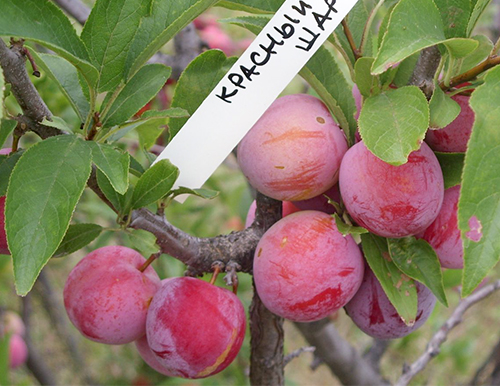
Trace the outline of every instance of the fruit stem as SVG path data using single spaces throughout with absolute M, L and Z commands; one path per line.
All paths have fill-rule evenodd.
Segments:
M 159 253 L 152 254 L 147 260 L 139 269 L 140 272 L 144 272 L 152 263 L 155 260 L 161 255 L 161 252 L 157 252 Z
M 217 278 L 219 274 L 222 270 L 224 268 L 224 264 L 221 262 L 217 262 L 217 261 L 212 264 L 212 267 L 214 270 L 212 277 L 210 281 L 210 284 L 214 285 Z
M 448 86 L 443 82 L 440 83 L 440 87 L 445 91 L 449 90 L 451 88 L 474 79 L 479 75 L 484 72 L 493 67 L 500 64 L 500 56 L 494 56 L 489 57 L 471 69 L 467 71 L 460 75 L 453 77 L 450 81 Z

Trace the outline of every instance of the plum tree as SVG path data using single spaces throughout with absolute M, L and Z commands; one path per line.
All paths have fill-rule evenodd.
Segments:
M 459 269 L 463 269 L 463 246 L 457 220 L 458 210 L 458 203 L 460 191 L 460 186 L 458 185 L 445 190 L 443 203 L 438 215 L 432 224 L 419 236 L 428 242 L 434 249 L 443 268 Z
M 75 266 L 69 275 L 64 288 L 64 302 L 69 318 L 78 330 L 86 337 L 97 342 L 109 344 L 122 344 L 132 342 L 145 334 L 147 310 L 154 295 L 160 286 L 160 280 L 156 272 L 149 265 L 142 273 L 140 269 L 146 261 L 142 255 L 132 249 L 120 246 L 106 246 L 98 249 L 90 253 Z
M 180 277 L 167 280 L 153 297 L 147 317 L 147 343 L 156 361 L 155 363 L 145 348 L 146 356 L 157 367 L 176 376 L 187 378 L 203 378 L 220 372 L 232 362 L 240 350 L 244 338 L 246 326 L 246 319 L 245 312 L 240 300 L 232 292 L 198 279 L 187 277 Z
M 278 98 L 251 129 L 238 146 L 238 161 L 243 172 L 252 186 L 262 193 L 279 200 L 297 201 L 312 198 L 326 191 L 338 181 L 338 172 L 341 160 L 347 149 L 347 142 L 344 134 L 334 121 L 327 108 L 318 98 L 303 94 L 295 94 Z
M 404 337 L 417 329 L 425 323 L 434 308 L 436 302 L 436 298 L 429 289 L 419 282 L 415 282 L 417 291 L 418 301 L 418 308 L 416 318 L 414 324 L 410 326 L 405 323 L 387 297 L 380 283 L 371 269 L 366 265 L 363 281 L 357 293 L 345 307 L 347 313 L 353 321 L 362 331 L 371 336 L 380 339 L 394 339 Z
M 437 158 L 429 147 L 423 142 L 420 149 L 411 153 L 406 164 L 399 166 L 393 166 L 379 159 L 370 152 L 362 141 L 350 148 L 343 159 L 340 171 L 340 189 L 342 198 L 348 212 L 357 223 L 374 233 L 381 236 L 397 238 L 417 234 L 429 226 L 435 219 L 441 207 L 444 195 L 443 174 Z
M 363 260 L 360 250 L 350 235 L 344 236 L 338 231 L 334 219 L 327 214 L 317 211 L 301 211 L 290 215 L 277 222 L 266 232 L 257 245 L 254 260 L 254 276 L 257 292 L 268 309 L 277 314 L 291 320 L 303 322 L 317 320 L 330 314 L 342 307 L 353 297 L 360 285 L 363 275 Z
M 475 118 L 475 114 L 469 104 L 470 96 L 458 94 L 450 97 L 459 104 L 461 110 L 458 116 L 450 124 L 443 128 L 436 130 L 428 130 L 425 140 L 427 143 L 433 150 L 441 152 L 466 152 L 467 148 L 467 144 L 470 138 Z

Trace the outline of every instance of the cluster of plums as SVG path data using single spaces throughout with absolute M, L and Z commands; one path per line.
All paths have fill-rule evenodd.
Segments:
M 245 335 L 246 323 L 245 311 L 241 302 L 232 292 L 199 279 L 184 277 L 161 280 L 151 266 L 143 269 L 146 259 L 134 250 L 121 246 L 107 246 L 93 251 L 81 260 L 69 274 L 64 290 L 64 302 L 69 318 L 78 330 L 89 339 L 101 343 L 115 345 L 135 342 L 140 355 L 152 368 L 165 375 L 187 378 L 202 378 L 220 372 L 230 364 L 240 350 Z
M 264 234 L 256 249 L 253 270 L 257 290 L 265 305 L 273 312 L 291 320 L 303 322 L 318 320 L 343 307 L 358 327 L 369 335 L 382 339 L 398 338 L 407 335 L 425 322 L 435 305 L 435 296 L 424 286 L 417 282 L 418 308 L 416 323 L 409 327 L 403 322 L 385 294 L 378 280 L 365 262 L 361 249 L 350 235 L 345 236 L 340 233 L 331 214 L 337 209 L 327 201 L 341 202 L 354 223 L 377 235 L 390 238 L 413 236 L 425 239 L 435 250 L 443 268 L 463 268 L 463 249 L 457 223 L 457 209 L 460 185 L 444 190 L 442 170 L 433 150 L 448 152 L 465 152 L 475 116 L 468 104 L 468 97 L 458 95 L 453 97 L 462 107 L 458 118 L 445 128 L 430 131 L 418 150 L 411 153 L 406 165 L 394 166 L 384 162 L 370 152 L 361 139 L 349 149 L 345 135 L 330 115 L 328 109 L 318 98 L 303 94 L 285 96 L 276 100 L 240 143 L 238 147 L 238 161 L 243 172 L 253 187 L 272 198 L 283 201 L 283 217 Z M 250 208 L 247 225 L 254 220 L 255 204 Z
M 258 191 L 283 202 L 283 217 L 264 234 L 255 251 L 253 273 L 257 290 L 265 305 L 273 312 L 290 320 L 304 322 L 318 320 L 344 307 L 357 326 L 372 337 L 388 339 L 405 336 L 423 324 L 433 309 L 436 299 L 426 287 L 417 282 L 418 310 L 415 325 L 406 326 L 386 296 L 379 282 L 365 261 L 360 248 L 351 236 L 340 233 L 332 216 L 336 209 L 327 199 L 341 203 L 355 223 L 380 236 L 394 238 L 413 236 L 427 240 L 433 246 L 444 268 L 463 268 L 463 249 L 456 220 L 460 186 L 444 190 L 442 171 L 433 150 L 465 152 L 474 117 L 465 97 L 455 96 L 463 110 L 458 118 L 446 128 L 429 132 L 420 149 L 411 153 L 406 165 L 392 166 L 375 157 L 361 140 L 349 149 L 344 134 L 321 101 L 311 95 L 299 94 L 278 98 L 238 145 L 238 160 L 243 173 Z M 183 277 L 161 280 L 139 252 L 121 246 L 108 246 L 94 251 L 81 260 L 70 273 L 64 289 L 64 302 L 70 320 L 83 335 L 94 341 L 107 344 L 122 344 L 134 342 L 142 358 L 154 369 L 165 375 L 189 378 L 203 378 L 223 370 L 236 356 L 242 344 L 246 326 L 245 312 L 239 299 L 231 292 L 195 278 Z M 4 213 L 5 197 L 0 197 L 0 254 L 9 254 L 6 238 Z M 247 226 L 253 222 L 255 203 L 249 211 Z

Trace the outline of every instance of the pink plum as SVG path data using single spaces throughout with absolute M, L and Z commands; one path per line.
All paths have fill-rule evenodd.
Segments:
M 458 95 L 450 97 L 457 102 L 461 106 L 461 111 L 455 120 L 445 127 L 437 130 L 428 130 L 425 140 L 434 151 L 445 152 L 466 152 L 467 148 L 467 144 L 470 138 L 475 118 L 474 112 L 469 104 L 470 96 Z
M 154 295 L 160 286 L 160 278 L 150 265 L 143 273 L 140 269 L 146 260 L 142 255 L 132 249 L 120 246 L 107 246 L 93 251 L 81 260 L 70 273 L 64 288 L 64 302 L 69 318 L 78 330 L 87 338 L 97 342 L 109 344 L 123 344 L 131 342 L 143 336 L 146 331 L 146 318 L 149 305 Z
M 147 317 L 147 342 L 157 362 L 153 362 L 160 369 L 175 376 L 186 378 L 204 378 L 222 371 L 235 359 L 243 342 L 246 326 L 245 311 L 239 299 L 230 291 L 213 285 L 202 280 L 189 277 L 180 277 L 171 279 L 165 283 L 153 298 Z
M 458 228 L 457 211 L 458 213 L 458 203 L 460 192 L 460 186 L 456 186 L 445 190 L 443 204 L 439 213 L 435 220 L 423 233 L 420 237 L 427 241 L 435 250 L 443 268 L 459 269 L 463 268 L 463 247 L 460 230 Z
M 442 204 L 444 193 L 443 175 L 438 160 L 430 148 L 423 142 L 419 150 L 413 152 L 409 155 L 408 162 L 400 166 L 393 166 L 381 160 L 371 153 L 362 141 L 350 148 L 343 159 L 340 171 L 340 192 L 347 210 L 353 219 L 361 226 L 380 236 L 396 238 L 414 235 L 424 230 L 435 220 Z
M 327 316 L 342 307 L 354 296 L 360 285 L 363 277 L 364 263 L 360 250 L 351 236 L 344 236 L 338 231 L 334 220 L 330 215 L 317 211 L 301 211 L 283 218 L 272 226 L 263 236 L 259 242 L 255 253 L 253 270 L 256 289 L 264 304 L 273 313 L 294 321 L 304 322 L 317 320 Z
M 17 334 L 10 335 L 9 346 L 9 367 L 13 369 L 18 367 L 25 363 L 28 357 L 28 349 L 26 344 L 24 340 L 21 336 Z
M 238 161 L 243 172 L 252 186 L 265 195 L 283 201 L 295 201 L 308 199 L 317 196 L 331 187 L 338 181 L 338 172 L 341 160 L 347 149 L 347 142 L 344 134 L 335 122 L 323 102 L 314 96 L 302 94 L 279 97 L 269 108 L 238 145 Z
M 416 320 L 412 327 L 407 326 L 403 321 L 392 304 L 391 304 L 377 278 L 370 268 L 366 265 L 363 281 L 358 291 L 351 301 L 345 307 L 346 311 L 356 325 L 365 333 L 375 338 L 382 339 L 393 339 L 403 337 L 414 331 L 424 324 L 432 312 L 436 302 L 436 298 L 429 289 L 420 283 L 416 282 L 418 305 Z

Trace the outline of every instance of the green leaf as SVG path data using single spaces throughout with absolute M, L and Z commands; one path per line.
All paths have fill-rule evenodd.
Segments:
M 447 189 L 454 186 L 461 184 L 462 174 L 464 163 L 465 153 L 445 153 L 435 152 L 440 164 L 441 168 L 443 172 L 444 182 L 444 188 Z
M 136 160 L 133 156 L 129 155 L 130 161 L 130 173 L 134 174 L 135 176 L 140 177 L 145 171 L 144 167 Z
M 179 108 L 172 108 L 167 110 L 159 111 L 150 110 L 145 112 L 141 117 L 144 123 L 137 126 L 135 129 L 139 135 L 139 140 L 141 148 L 149 149 L 155 144 L 158 138 L 165 129 L 166 125 L 170 122 L 170 118 L 183 118 L 190 117 L 186 110 Z
M 148 14 L 151 0 L 97 0 L 89 17 L 84 26 L 81 37 L 88 50 L 91 61 L 98 71 L 100 75 L 97 87 L 99 92 L 111 91 L 120 84 L 123 78 L 123 70 L 130 47 L 140 27 L 142 18 Z
M 397 68 L 397 72 L 393 80 L 394 85 L 399 88 L 407 85 L 410 81 L 417 63 L 420 55 L 417 53 L 408 57 L 401 62 Z
M 466 33 L 470 15 L 471 13 L 471 5 L 470 0 L 434 0 L 440 12 L 443 22 L 445 35 L 447 38 L 458 37 L 467 37 Z
M 284 0 L 223 0 L 216 4 L 219 6 L 225 7 L 230 9 L 252 13 L 275 13 L 279 8 L 283 4 Z
M 126 233 L 127 237 L 133 248 L 140 252 L 143 256 L 149 256 L 156 253 L 160 251 L 159 247 L 156 243 L 156 237 L 151 233 L 147 231 L 138 229 L 134 229 Z
M 83 140 L 71 135 L 65 135 L 50 138 L 34 145 L 26 151 L 16 165 L 11 175 L 6 202 L 6 230 L 8 241 L 14 264 L 14 272 L 16 288 L 19 295 L 25 295 L 29 292 L 42 268 L 57 249 L 67 231 L 72 215 L 84 189 L 91 170 L 91 153 Z
M 102 118 L 102 123 L 104 128 L 110 127 L 121 124 L 130 118 L 156 95 L 166 82 L 171 74 L 171 69 L 161 64 L 149 64 L 140 69 L 135 75 L 125 86 L 119 93 L 107 112 Z
M 96 224 L 73 224 L 69 226 L 69 227 L 62 241 L 57 250 L 54 254 L 54 257 L 60 257 L 71 254 L 88 245 L 100 235 L 103 229 L 102 227 Z
M 216 191 L 207 189 L 192 189 L 184 187 L 180 187 L 172 191 L 172 198 L 173 198 L 180 195 L 185 194 L 193 195 L 204 199 L 212 199 L 218 196 L 220 192 Z
M 346 224 L 335 212 L 334 217 L 337 228 L 344 236 L 353 234 L 355 235 L 359 235 L 364 234 L 369 232 L 368 230 L 362 227 L 357 227 L 352 225 Z
M 483 35 L 478 35 L 471 38 L 478 42 L 478 47 L 471 53 L 462 59 L 456 73 L 459 74 L 463 73 L 469 70 L 484 60 L 488 57 L 493 48 L 493 44 L 489 38 Z
M 448 305 L 443 283 L 442 269 L 438 258 L 434 250 L 425 240 L 412 237 L 407 237 L 398 239 L 388 239 L 388 246 L 392 261 L 396 264 L 398 268 L 408 276 L 426 285 L 433 293 L 440 302 L 448 308 Z
M 380 82 L 377 76 L 373 76 L 370 71 L 374 58 L 366 57 L 362 57 L 356 61 L 355 66 L 355 82 L 359 89 L 361 94 L 365 97 L 369 97 L 377 94 L 381 91 L 381 87 Z
M 149 16 L 142 19 L 141 24 L 135 35 L 134 39 L 129 49 L 125 65 L 125 79 L 129 79 L 145 64 L 147 60 L 195 18 L 217 2 L 217 0 L 184 0 L 180 1 L 164 0 L 155 0 L 152 4 L 152 8 Z
M 350 144 L 354 143 L 354 136 L 357 128 L 357 124 L 354 117 L 356 113 L 356 108 L 351 89 L 346 80 L 333 54 L 322 45 L 311 58 L 299 73 L 314 89 L 335 117 L 340 126 L 346 134 Z M 246 28 L 257 35 L 270 19 L 265 16 L 249 16 L 230 19 L 231 23 L 239 25 Z
M 430 123 L 429 125 L 430 129 L 443 128 L 452 122 L 459 114 L 461 110 L 460 105 L 452 99 L 436 84 L 433 94 L 429 102 L 430 118 Z
M 3 119 L 1 119 L 0 124 L 0 148 L 3 146 L 6 140 L 16 127 L 17 125 L 17 121 L 13 120 Z M 1 100 L 0 103 L 2 103 Z
M 0 35 L 26 39 L 39 43 L 51 49 L 66 59 L 78 68 L 82 73 L 90 85 L 95 85 L 98 77 L 98 71 L 90 64 L 88 53 L 83 43 L 77 35 L 70 21 L 58 7 L 48 0 L 24 0 L 21 2 L 17 0 L 2 0 L 2 12 L 0 12 Z
M 362 39 L 365 32 L 365 26 L 374 6 L 373 2 L 365 0 L 359 0 L 350 11 L 346 19 L 350 31 L 357 49 L 360 49 Z M 337 39 L 340 43 L 344 51 L 350 59 L 353 66 L 356 62 L 350 45 L 346 36 L 342 25 L 340 25 L 335 29 L 334 33 Z M 368 57 L 372 55 L 371 44 L 365 44 L 365 48 L 362 55 Z M 371 30 L 369 31 L 366 37 L 368 42 L 373 38 Z
M 413 280 L 400 271 L 391 259 L 389 253 L 386 239 L 368 233 L 361 235 L 363 250 L 366 259 L 370 267 L 379 281 L 383 289 L 389 300 L 405 323 L 410 326 L 414 324 L 417 316 L 418 303 L 417 292 Z
M 353 144 L 355 133 L 357 129 L 357 123 L 355 119 L 356 108 L 351 89 L 346 80 L 333 54 L 322 45 L 299 73 L 314 89 L 332 113 L 348 138 L 349 144 Z
M 477 22 L 484 11 L 491 1 L 491 0 L 473 0 L 473 8 L 472 12 L 467 28 L 467 36 L 470 36 Z
M 61 118 L 56 116 L 52 116 L 50 121 L 46 118 L 43 119 L 41 123 L 42 124 L 49 127 L 53 127 L 63 131 L 64 132 L 69 132 L 73 131 L 65 121 Z
M 421 141 L 423 140 L 429 124 L 429 108 L 426 97 L 417 86 L 407 86 L 394 90 L 389 90 L 365 99 L 358 121 L 360 134 L 367 148 L 380 159 L 393 165 L 400 165 L 406 163 L 411 152 L 420 148 Z
M 150 168 L 141 176 L 136 185 L 132 201 L 132 208 L 135 209 L 146 206 L 159 200 L 166 195 L 170 191 L 178 177 L 179 171 L 177 167 L 171 164 L 169 160 L 164 159 L 159 161 Z
M 18 151 L 12 154 L 7 157 L 0 158 L 0 196 L 5 196 L 6 194 L 10 176 L 16 164 L 19 160 L 23 152 Z
M 444 43 L 452 55 L 458 57 L 466 55 L 474 50 L 477 46 L 477 42 L 470 39 L 453 38 L 447 40 L 445 34 L 444 28 L 440 13 L 433 0 L 421 0 L 417 2 L 413 0 L 401 0 L 394 8 L 389 20 L 387 31 L 384 35 L 380 48 L 372 68 L 372 73 L 376 75 L 384 72 L 389 68 L 394 66 L 402 60 L 423 49 L 440 43 Z
M 478 87 L 471 96 L 470 104 L 475 113 L 475 122 L 465 158 L 465 162 L 459 204 L 458 219 L 464 245 L 463 296 L 469 296 L 500 258 L 500 239 L 499 235 L 500 223 L 500 175 L 497 168 L 500 163 L 500 132 L 497 125 L 500 120 L 500 110 L 498 106 L 498 100 L 500 93 L 500 68 L 498 65 L 489 71 L 484 80 L 484 84 Z
M 110 145 L 98 143 L 91 141 L 86 142 L 92 152 L 92 159 L 98 169 L 102 171 L 106 176 L 115 190 L 120 194 L 125 194 L 128 188 L 129 180 L 128 175 L 130 163 L 129 154 L 126 152 L 116 148 Z
M 83 90 L 83 86 L 87 88 L 86 92 L 88 93 L 88 87 L 81 84 L 79 79 L 77 70 L 70 62 L 59 56 L 48 54 L 37 53 L 33 50 L 32 53 L 39 67 L 50 77 L 54 80 L 60 89 L 67 98 L 82 122 L 85 120 L 89 112 L 90 107 L 89 102 Z
M 177 107 L 182 106 L 191 116 L 232 66 L 237 58 L 227 58 L 221 50 L 208 50 L 200 55 L 189 64 L 179 79 L 175 91 L 172 101 L 172 107 Z M 169 127 L 171 140 L 187 121 L 187 119 L 181 118 L 171 121 Z
M 130 186 L 125 194 L 120 194 L 114 189 L 106 175 L 99 170 L 97 170 L 97 179 L 98 185 L 101 190 L 109 201 L 113 206 L 120 216 L 127 215 L 131 209 L 131 202 L 133 194 L 133 188 L 134 187 Z

